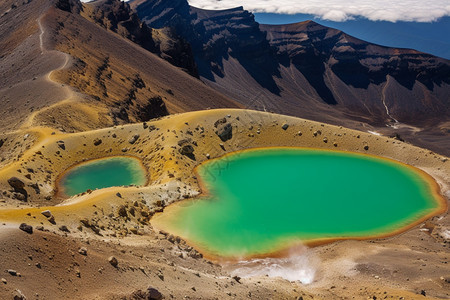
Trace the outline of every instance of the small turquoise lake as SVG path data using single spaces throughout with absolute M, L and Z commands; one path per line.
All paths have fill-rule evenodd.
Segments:
M 59 187 L 65 196 L 73 196 L 87 191 L 88 189 L 93 190 L 117 186 L 140 185 L 144 185 L 147 181 L 146 176 L 146 172 L 138 159 L 130 157 L 112 157 L 108 158 L 100 159 L 85 162 L 74 167 L 68 170 L 59 181 Z
M 204 196 L 193 200 L 182 201 L 169 206 L 164 212 L 154 217 L 152 222 L 154 226 L 180 236 L 206 255 L 225 258 L 246 257 L 272 254 L 301 242 L 310 244 L 339 239 L 376 237 L 387 236 L 404 230 L 441 210 L 443 204 L 436 184 L 430 176 L 412 167 L 390 160 L 361 154 L 302 148 L 266 148 L 239 152 L 206 162 L 197 168 L 203 187 Z

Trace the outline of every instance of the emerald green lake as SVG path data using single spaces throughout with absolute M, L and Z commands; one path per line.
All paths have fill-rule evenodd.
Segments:
M 141 185 L 146 184 L 146 173 L 138 159 L 130 157 L 112 157 L 103 159 L 88 161 L 77 166 L 67 171 L 60 181 L 60 187 L 66 196 L 73 196 L 83 192 L 89 189 L 92 190 L 116 186 Z
M 154 217 L 155 226 L 180 236 L 189 241 L 204 253 L 222 257 L 240 257 L 273 253 L 296 243 L 339 238 L 360 238 L 387 235 L 417 222 L 440 208 L 440 203 L 430 180 L 417 170 L 394 161 L 360 154 L 300 148 L 268 148 L 235 153 L 201 165 L 197 170 L 209 195 L 197 199 L 184 201 L 171 205 L 161 214 Z

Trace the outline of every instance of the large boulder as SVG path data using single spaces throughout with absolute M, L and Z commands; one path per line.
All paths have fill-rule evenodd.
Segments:
M 195 150 L 193 146 L 198 144 L 196 142 L 192 142 L 192 140 L 191 138 L 187 138 L 179 141 L 178 142 L 179 147 L 180 145 L 179 153 L 188 157 L 192 159 L 193 160 L 195 160 L 195 157 L 194 152 Z
M 226 124 L 222 124 L 218 125 L 217 129 L 215 132 L 219 137 L 224 142 L 232 138 L 232 127 L 230 123 L 224 123 Z
M 8 179 L 8 184 L 13 188 L 15 193 L 18 194 L 19 197 L 15 197 L 18 199 L 22 201 L 27 201 L 28 195 L 28 194 L 24 187 L 25 187 L 25 183 L 20 179 L 16 177 L 12 177 Z
M 8 179 L 8 183 L 9 183 L 11 187 L 13 187 L 16 192 L 19 190 L 20 190 L 24 189 L 25 185 L 25 183 L 20 179 L 16 177 L 12 177 Z
M 134 135 L 129 141 L 130 144 L 135 144 L 135 142 L 139 139 L 140 135 L 138 134 Z
M 149 287 L 147 290 L 148 299 L 153 300 L 158 300 L 163 299 L 163 295 L 156 289 L 152 287 Z
M 179 149 L 180 154 L 188 156 L 192 155 L 194 153 L 194 149 L 192 145 L 188 144 L 187 145 L 183 145 L 180 149 L 180 151 Z
M 20 224 L 19 229 L 29 234 L 32 234 L 33 232 L 33 228 L 32 226 L 25 223 L 21 223 L 23 224 Z
M 142 290 L 138 290 L 132 293 L 130 299 L 137 300 L 159 300 L 163 299 L 163 295 L 156 289 L 152 287 L 149 287 L 148 289 L 144 291 Z

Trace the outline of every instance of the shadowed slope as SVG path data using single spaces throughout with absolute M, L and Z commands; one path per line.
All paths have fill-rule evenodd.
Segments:
M 399 134 L 407 140 L 448 155 L 448 123 L 450 119 L 449 101 L 450 97 L 450 65 L 447 60 L 413 50 L 383 47 L 356 39 L 338 30 L 322 26 L 312 21 L 286 25 L 261 25 L 255 22 L 253 15 L 241 7 L 219 11 L 204 10 L 191 7 L 188 14 L 188 1 L 134 0 L 130 4 L 147 24 L 159 28 L 172 27 L 191 44 L 201 79 L 214 89 L 240 102 L 248 108 L 272 111 L 365 130 L 371 126 L 387 135 Z

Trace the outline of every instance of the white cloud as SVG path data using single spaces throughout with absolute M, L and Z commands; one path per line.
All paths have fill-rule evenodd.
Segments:
M 253 12 L 267 12 L 289 14 L 302 13 L 311 14 L 323 19 L 335 21 L 343 21 L 360 16 L 367 18 L 374 21 L 378 20 L 393 21 L 406 21 L 429 22 L 434 21 L 441 17 L 450 15 L 450 7 L 449 0 L 188 0 L 191 6 L 207 9 L 225 9 L 240 6 L 244 6 L 244 8 Z

